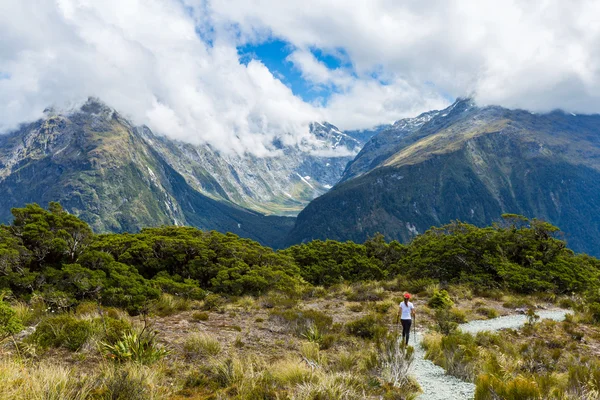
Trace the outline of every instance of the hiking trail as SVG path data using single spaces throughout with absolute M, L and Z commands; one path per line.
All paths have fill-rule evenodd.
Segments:
M 425 359 L 425 351 L 421 345 L 424 332 L 417 331 L 413 344 L 415 348 L 415 358 L 410 372 L 415 378 L 423 390 L 422 394 L 418 396 L 418 400 L 466 400 L 474 398 L 475 386 L 474 384 L 446 374 L 444 369 Z M 527 315 L 509 315 L 487 320 L 479 320 L 459 325 L 460 330 L 473 334 L 483 331 L 493 331 L 510 328 L 514 329 L 523 326 L 527 321 Z M 536 314 L 542 319 L 563 320 L 568 311 L 559 309 L 537 311 Z

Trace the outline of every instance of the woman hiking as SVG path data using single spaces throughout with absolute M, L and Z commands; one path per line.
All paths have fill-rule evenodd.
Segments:
M 404 293 L 404 301 L 400 303 L 398 313 L 398 315 L 402 317 L 400 318 L 402 326 L 402 336 L 406 344 L 408 344 L 411 325 L 412 323 L 412 319 L 415 315 L 415 308 L 412 302 L 408 301 L 412 296 L 408 293 Z

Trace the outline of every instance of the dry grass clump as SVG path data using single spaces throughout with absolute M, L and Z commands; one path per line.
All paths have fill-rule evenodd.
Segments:
M 207 333 L 193 333 L 187 337 L 184 344 L 184 350 L 187 356 L 193 358 L 201 356 L 215 356 L 222 352 L 222 347 L 219 341 L 213 336 Z
M 27 400 L 39 399 L 50 400 L 78 400 L 95 399 L 144 400 L 148 399 L 159 400 L 168 398 L 171 393 L 165 384 L 158 368 L 150 368 L 134 364 L 119 366 L 106 364 L 97 370 L 83 372 L 71 367 L 48 360 L 36 363 L 23 361 L 15 359 L 5 359 L 0 362 L 0 399 Z
M 162 293 L 161 295 L 152 305 L 151 311 L 158 315 L 163 317 L 173 315 L 179 312 L 184 311 L 189 311 L 192 307 L 192 301 L 188 299 L 166 293 Z

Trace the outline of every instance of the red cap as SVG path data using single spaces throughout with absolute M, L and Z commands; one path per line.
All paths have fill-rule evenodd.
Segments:
M 405 299 L 410 299 L 411 297 L 412 296 L 408 293 L 405 293 L 404 296 Z

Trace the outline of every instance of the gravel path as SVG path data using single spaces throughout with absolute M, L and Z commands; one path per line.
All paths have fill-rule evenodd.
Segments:
M 417 398 L 420 400 L 466 400 L 474 398 L 475 385 L 452 376 L 446 375 L 444 369 L 425 359 L 425 352 L 421 345 L 423 332 L 417 332 L 415 340 L 415 359 L 411 369 L 411 373 L 416 379 L 421 386 L 423 393 Z M 458 326 L 463 332 L 475 333 L 483 331 L 492 331 L 510 328 L 518 328 L 524 325 L 527 320 L 526 315 L 510 315 L 488 320 L 474 321 Z M 563 320 L 568 311 L 562 310 L 544 310 L 536 312 L 542 319 Z

